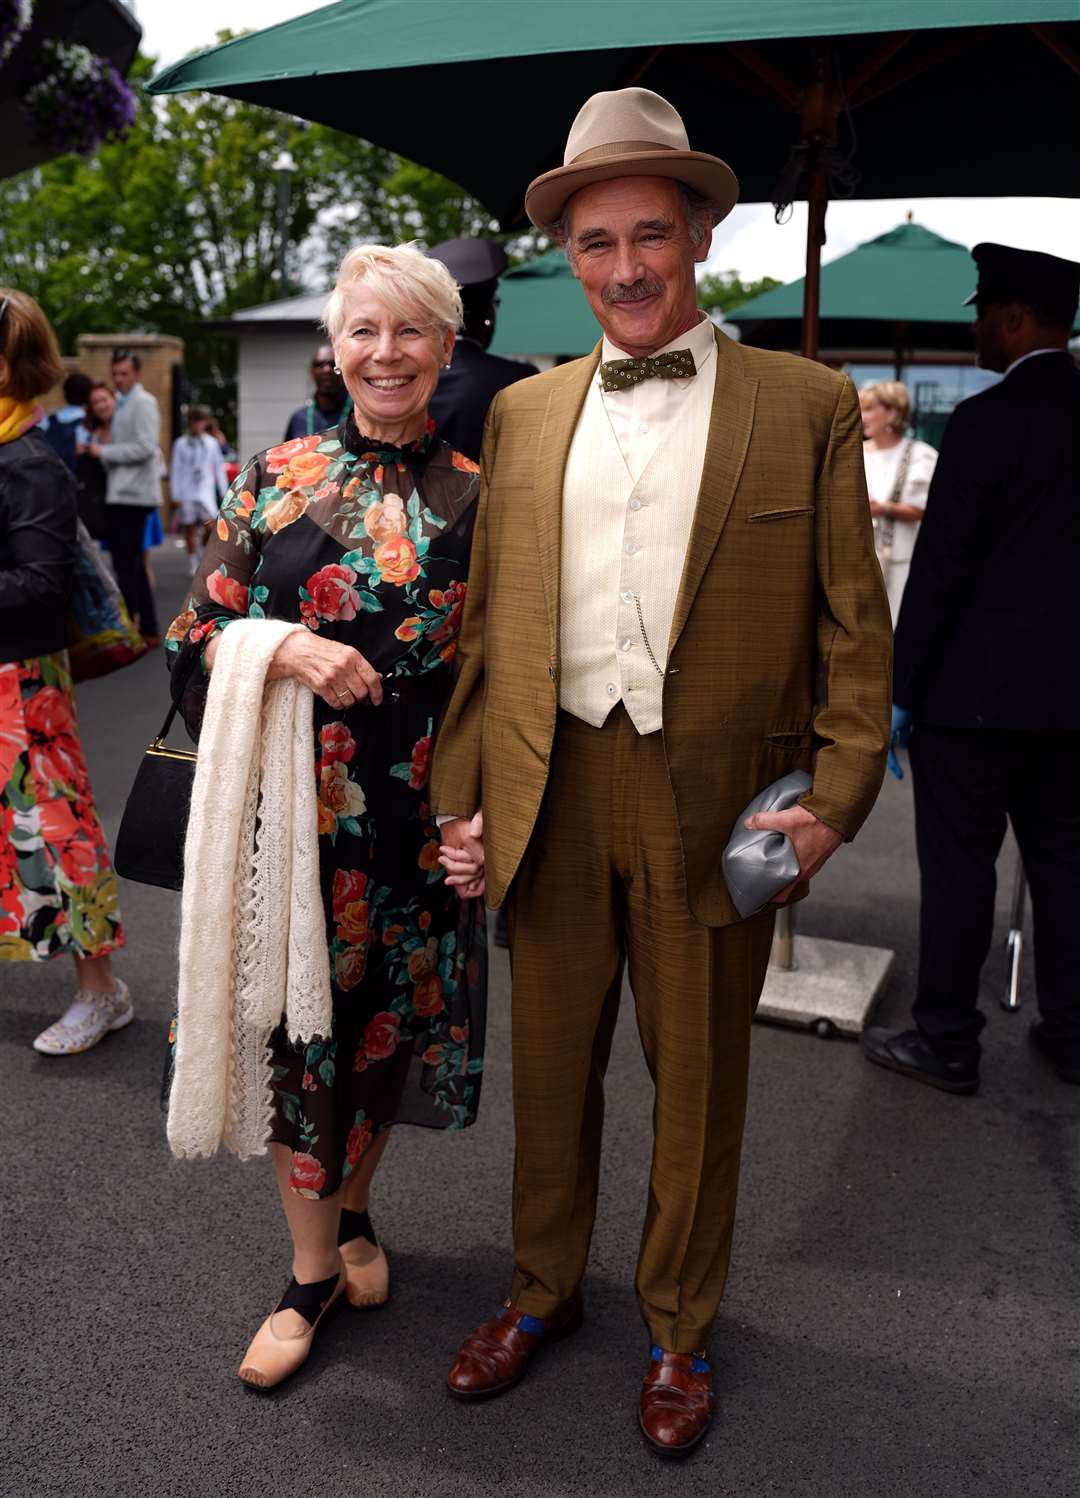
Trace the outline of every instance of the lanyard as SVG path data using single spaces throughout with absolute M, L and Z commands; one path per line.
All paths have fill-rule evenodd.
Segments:
M 315 435 L 315 418 L 316 402 L 312 397 L 306 404 L 306 435 Z M 345 403 L 338 419 L 339 423 L 347 418 L 353 407 L 352 397 L 347 395 Z

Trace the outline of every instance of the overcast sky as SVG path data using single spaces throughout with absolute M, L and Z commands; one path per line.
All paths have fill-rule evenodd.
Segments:
M 828 211 L 826 261 L 898 225 L 910 210 L 915 220 L 945 237 L 969 246 L 987 239 L 1075 258 L 1080 254 L 1080 199 L 1005 199 L 894 199 L 831 204 Z M 164 65 L 195 49 L 212 44 L 218 27 L 227 26 L 234 30 L 261 28 L 320 7 L 309 0 L 216 0 L 139 0 L 131 6 L 144 28 L 143 48 Z M 806 205 L 797 205 L 789 223 L 777 227 L 770 205 L 754 205 L 736 208 L 717 232 L 709 268 L 738 270 L 746 280 L 768 275 L 787 282 L 802 274 L 805 254 Z

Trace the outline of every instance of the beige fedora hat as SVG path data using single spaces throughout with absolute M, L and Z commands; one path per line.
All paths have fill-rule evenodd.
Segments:
M 700 192 L 714 205 L 713 224 L 725 218 L 738 199 L 739 183 L 729 166 L 718 157 L 691 150 L 682 117 L 668 101 L 648 89 L 634 87 L 594 94 L 581 108 L 569 133 L 562 167 L 543 173 L 530 184 L 525 197 L 525 210 L 535 226 L 546 229 L 557 222 L 569 197 L 587 184 L 632 175 L 669 176 Z

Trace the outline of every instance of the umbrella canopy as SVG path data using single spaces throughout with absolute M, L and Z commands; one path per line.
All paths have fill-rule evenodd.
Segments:
M 565 356 L 581 355 L 591 350 L 602 334 L 587 301 L 561 250 L 554 250 L 507 272 L 500 281 L 498 314 L 491 349 L 494 354 Z
M 0 68 L 0 138 L 5 143 L 0 158 L 0 178 L 11 176 L 63 154 L 60 147 L 39 144 L 34 138 L 20 102 L 27 65 L 37 54 L 43 41 L 52 40 L 83 44 L 96 54 L 108 58 L 124 76 L 136 57 L 142 30 L 131 11 L 119 0 L 37 0 L 29 29 Z
M 329 7 L 181 60 L 158 75 L 151 88 L 160 93 L 204 88 L 343 129 L 437 169 L 475 194 L 506 225 L 518 219 L 527 181 L 560 162 L 568 129 L 584 98 L 599 90 L 641 83 L 671 99 L 685 117 L 692 146 L 729 158 L 741 181 L 743 201 L 771 201 L 798 134 L 801 93 L 813 76 L 819 42 L 831 43 L 826 92 L 838 87 L 855 120 L 857 180 L 846 184 L 859 197 L 1080 194 L 1080 158 L 1068 130 L 1047 127 L 1075 116 L 1080 55 L 1080 0 L 893 0 L 888 6 L 856 0 L 666 0 L 620 0 L 616 27 L 608 4 L 538 5 L 529 0 L 342 0 Z M 913 84 L 902 117 L 898 117 L 896 89 Z
M 977 271 L 968 248 L 940 237 L 919 224 L 907 222 L 821 267 L 821 304 L 822 341 L 830 347 L 953 350 L 971 351 L 974 307 L 961 305 L 975 286 Z M 791 347 L 798 344 L 805 283 L 800 279 L 746 301 L 730 314 L 746 342 L 773 347 Z
M 526 0 L 340 0 L 336 5 L 179 62 L 154 80 L 158 92 L 205 89 L 262 104 L 354 133 L 436 168 L 477 195 L 505 225 L 519 221 L 528 180 L 560 163 L 569 126 L 584 99 L 599 90 L 644 84 L 669 98 L 684 116 L 692 146 L 729 158 L 741 180 L 743 201 L 809 201 L 803 352 L 816 355 L 820 255 L 828 197 L 1080 195 L 1080 158 L 1067 125 L 1080 99 L 1080 0 L 833 0 L 620 0 L 620 5 L 538 4 Z

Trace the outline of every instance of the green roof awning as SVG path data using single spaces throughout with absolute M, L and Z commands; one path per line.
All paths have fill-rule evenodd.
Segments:
M 491 351 L 496 354 L 563 356 L 576 356 L 589 352 L 602 334 L 582 290 L 561 251 L 553 250 L 505 273 L 499 285 L 499 305 Z

